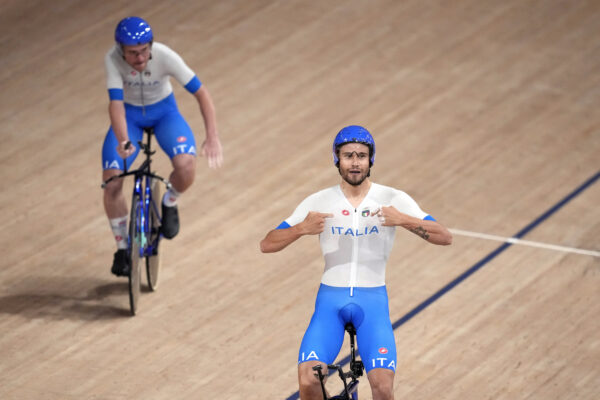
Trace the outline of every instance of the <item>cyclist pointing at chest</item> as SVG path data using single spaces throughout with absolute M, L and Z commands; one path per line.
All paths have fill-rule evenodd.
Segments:
M 103 181 L 121 173 L 124 167 L 123 158 L 127 158 L 127 164 L 131 165 L 138 153 L 137 142 L 142 139 L 144 128 L 154 128 L 154 133 L 161 148 L 171 159 L 173 170 L 169 177 L 172 188 L 165 193 L 162 202 L 162 235 L 171 240 L 179 231 L 177 200 L 193 183 L 195 175 L 197 146 L 191 129 L 178 110 L 170 80 L 172 76 L 196 98 L 204 120 L 206 139 L 200 149 L 202 155 L 207 157 L 210 168 L 219 168 L 223 162 L 222 149 L 217 130 L 214 105 L 208 91 L 179 55 L 165 45 L 153 41 L 153 33 L 149 23 L 138 17 L 128 17 L 119 22 L 115 31 L 115 44 L 105 56 L 105 62 L 109 100 L 109 113 L 111 125 L 106 135 L 102 151 Z M 104 205 L 118 248 L 114 256 L 112 272 L 119 276 L 127 274 L 127 205 L 122 192 L 123 179 L 116 179 L 109 183 L 104 190 Z
M 352 323 L 356 329 L 358 349 L 366 368 L 374 399 L 393 399 L 393 379 L 396 368 L 396 351 L 394 335 L 389 315 L 387 293 L 385 285 L 385 267 L 394 239 L 396 226 L 403 227 L 431 243 L 441 245 L 451 244 L 452 237 L 448 230 L 420 208 L 410 196 L 401 191 L 371 182 L 369 176 L 375 157 L 375 143 L 370 133 L 361 126 L 347 126 L 339 132 L 333 143 L 333 158 L 342 178 L 341 184 L 318 192 L 303 200 L 291 216 L 266 235 L 260 245 L 262 252 L 277 252 L 304 235 L 318 235 L 325 262 L 325 266 L 316 300 L 315 310 L 301 344 L 298 359 L 298 369 L 300 396 L 303 400 L 322 398 L 320 383 L 312 368 L 320 363 L 324 369 L 336 359 L 342 345 L 345 323 Z

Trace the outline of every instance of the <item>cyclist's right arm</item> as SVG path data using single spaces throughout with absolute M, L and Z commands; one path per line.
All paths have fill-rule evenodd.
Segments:
M 263 253 L 269 253 L 276 252 L 281 250 L 304 235 L 314 235 L 322 233 L 324 229 L 325 218 L 333 217 L 333 214 L 310 211 L 308 213 L 303 221 L 293 226 L 289 226 L 286 222 L 282 223 L 278 228 L 270 231 L 260 243 L 260 248 Z
M 268 232 L 264 239 L 260 243 L 261 252 L 266 253 L 271 253 L 279 251 L 298 239 L 303 236 L 300 224 L 286 228 L 277 228 Z
M 113 59 L 115 49 L 113 48 L 105 55 L 105 65 L 107 80 L 107 86 L 109 97 L 109 106 L 108 110 L 111 124 L 118 142 L 117 151 L 122 158 L 126 158 L 134 152 L 135 147 L 132 143 L 126 151 L 125 146 L 129 139 L 125 114 L 125 110 L 123 98 L 123 79 Z
M 125 116 L 125 110 L 123 100 L 111 100 L 109 103 L 109 114 L 112 127 L 118 142 L 117 151 L 122 158 L 126 158 L 134 152 L 135 147 L 132 143 L 126 150 L 125 148 L 126 143 L 129 141 Z

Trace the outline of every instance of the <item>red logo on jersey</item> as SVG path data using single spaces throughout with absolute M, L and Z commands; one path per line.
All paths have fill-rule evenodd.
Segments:
M 115 235 L 115 239 L 118 241 L 120 241 L 124 238 L 122 236 L 118 235 L 116 237 Z
M 388 349 L 384 347 L 383 347 L 378 350 L 380 354 L 386 354 L 388 353 Z
M 342 214 L 346 216 L 347 216 L 351 213 L 347 210 L 342 210 Z
M 131 73 L 132 76 L 136 76 L 137 72 L 132 70 Z
M 184 136 L 180 136 L 178 137 L 177 138 L 177 142 L 182 143 L 182 142 L 186 142 L 187 140 L 188 139 Z

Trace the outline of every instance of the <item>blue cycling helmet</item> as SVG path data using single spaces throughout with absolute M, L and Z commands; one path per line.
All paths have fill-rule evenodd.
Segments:
M 115 41 L 120 44 L 129 46 L 145 44 L 153 41 L 153 34 L 150 26 L 144 19 L 134 16 L 125 18 L 119 22 L 115 30 Z
M 339 158 L 337 154 L 337 151 L 339 147 L 347 143 L 359 143 L 367 145 L 370 150 L 370 166 L 374 165 L 375 155 L 375 143 L 373 138 L 369 131 L 362 127 L 357 125 L 352 125 L 343 128 L 336 136 L 333 143 L 333 157 L 334 163 L 337 167 L 339 164 Z

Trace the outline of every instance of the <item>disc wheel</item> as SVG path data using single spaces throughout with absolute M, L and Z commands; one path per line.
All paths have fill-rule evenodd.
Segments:
M 162 186 L 159 180 L 153 178 L 151 187 L 152 191 L 152 200 L 150 203 L 149 217 L 150 233 L 150 238 L 149 242 L 152 247 L 152 254 L 147 256 L 146 257 L 146 271 L 148 286 L 151 291 L 155 291 L 158 285 L 161 262 L 159 249 L 160 237 L 161 214 Z
M 132 199 L 130 220 L 129 225 L 129 259 L 130 263 L 129 284 L 129 294 L 131 315 L 135 315 L 138 308 L 140 293 L 140 280 L 141 272 L 139 266 L 141 235 L 141 212 L 140 199 L 139 195 L 134 195 Z

